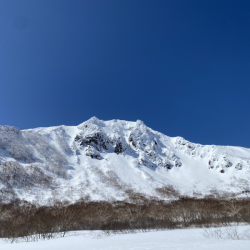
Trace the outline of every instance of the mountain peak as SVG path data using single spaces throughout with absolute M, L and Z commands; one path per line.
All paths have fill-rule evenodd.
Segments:
M 195 191 L 205 194 L 215 187 L 221 191 L 231 190 L 239 193 L 249 189 L 250 169 L 250 150 L 236 147 L 228 147 L 209 145 L 205 146 L 189 142 L 181 137 L 169 137 L 149 128 L 140 119 L 135 122 L 115 119 L 107 121 L 100 120 L 96 117 L 92 117 L 78 126 L 64 126 L 16 131 L 11 128 L 0 127 L 0 189 L 11 184 L 18 197 L 30 199 L 33 194 L 19 191 L 24 187 L 31 184 L 23 182 L 23 180 L 44 179 L 41 173 L 45 174 L 49 180 L 55 178 L 55 183 L 50 184 L 52 188 L 58 188 L 58 193 L 63 197 L 64 191 L 69 187 L 78 188 L 79 184 L 84 185 L 88 188 L 80 188 L 79 193 L 85 193 L 94 199 L 125 198 L 127 188 L 131 188 L 137 192 L 142 192 L 155 196 L 155 189 L 167 185 L 173 185 L 185 194 Z M 13 179 L 7 185 L 6 180 L 16 175 L 11 172 L 16 169 L 22 169 L 18 181 Z M 28 178 L 21 175 L 34 172 L 25 171 L 30 168 L 34 170 L 38 176 Z M 50 189 L 41 190 L 41 195 L 49 196 Z M 38 184 L 32 182 L 33 188 L 42 189 Z M 1 164 L 6 164 L 10 167 L 1 168 Z
M 137 125 L 141 125 L 144 126 L 142 125 L 146 126 L 143 121 L 139 120 L 137 120 L 136 123 Z
M 96 117 L 94 116 L 92 117 L 88 120 L 82 123 L 77 126 L 79 129 L 82 129 L 87 126 L 94 126 L 92 125 L 97 126 L 104 126 L 104 122 Z

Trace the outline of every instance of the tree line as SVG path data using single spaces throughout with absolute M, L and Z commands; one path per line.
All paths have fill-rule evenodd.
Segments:
M 250 224 L 250 199 L 225 199 L 205 198 L 201 199 L 186 197 L 181 197 L 170 201 L 166 201 L 156 198 L 148 198 L 139 193 L 130 193 L 130 199 L 122 201 L 93 201 L 81 199 L 74 203 L 64 202 L 55 200 L 49 205 L 40 205 L 31 202 L 18 200 L 13 201 L 7 204 L 4 203 L 0 204 L 0 237 L 7 239 L 12 242 L 22 238 L 27 241 L 41 239 L 49 239 L 59 235 L 63 237 L 68 231 L 77 230 L 102 230 L 115 233 L 140 230 L 146 231 L 153 229 L 169 229 L 195 227 L 225 226 L 233 223 L 246 223 Z

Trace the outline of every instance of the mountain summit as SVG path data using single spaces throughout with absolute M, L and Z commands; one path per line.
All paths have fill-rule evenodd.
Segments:
M 181 137 L 169 137 L 148 127 L 141 121 L 132 122 L 121 120 L 104 121 L 93 117 L 77 126 L 62 126 L 21 130 L 8 126 L 0 126 L 0 182 L 1 198 L 8 200 L 14 197 L 24 199 L 47 199 L 53 196 L 59 199 L 77 199 L 87 196 L 91 199 L 125 199 L 129 191 L 137 192 L 152 196 L 159 196 L 159 189 L 171 186 L 183 195 L 191 195 L 195 194 L 204 195 L 212 192 L 232 192 L 242 195 L 250 192 L 249 178 L 250 174 L 250 150 L 245 148 L 225 146 L 205 145 L 192 143 Z

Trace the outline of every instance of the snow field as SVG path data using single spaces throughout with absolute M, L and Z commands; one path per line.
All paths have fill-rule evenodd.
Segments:
M 14 243 L 14 244 L 7 243 L 1 240 L 0 245 L 0 250 L 49 250 L 47 249 L 60 250 L 169 250 L 200 250 L 204 249 L 219 250 L 250 250 L 250 241 L 246 240 L 230 240 L 208 239 L 202 235 L 203 229 L 179 229 L 181 230 L 158 231 L 143 233 L 115 235 L 100 237 L 103 234 L 99 231 L 86 231 L 72 232 L 63 238 L 58 238 L 46 241 Z M 240 226 L 239 229 L 244 230 L 250 228 L 250 226 Z

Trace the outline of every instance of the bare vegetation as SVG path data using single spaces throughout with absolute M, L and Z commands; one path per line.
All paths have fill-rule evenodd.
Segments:
M 179 191 L 175 189 L 174 188 L 172 185 L 167 185 L 165 186 L 160 188 L 156 188 L 156 192 L 160 197 L 164 199 L 167 198 L 179 197 L 180 195 Z
M 26 145 L 25 141 L 26 141 L 24 137 L 22 136 L 22 132 L 17 128 L 9 126 L 0 126 L 0 148 L 6 150 L 10 156 L 11 156 L 17 160 L 26 161 L 34 161 L 34 156 L 33 158 L 34 153 L 32 148 Z
M 125 201 L 103 201 L 95 202 L 88 199 L 81 199 L 73 204 L 56 200 L 52 200 L 48 206 L 40 206 L 34 203 L 17 200 L 8 204 L 0 204 L 0 237 L 5 239 L 10 242 L 16 242 L 21 239 L 27 241 L 32 241 L 40 239 L 50 239 L 58 235 L 64 237 L 68 231 L 77 230 L 103 230 L 103 234 L 108 235 L 111 233 L 132 233 L 138 230 L 145 231 L 153 229 L 169 229 L 193 227 L 212 227 L 227 226 L 233 224 L 246 223 L 250 224 L 250 200 L 245 199 L 229 201 L 207 198 L 199 199 L 184 197 L 170 201 L 165 201 L 152 197 L 148 198 L 139 193 L 135 193 L 131 190 L 126 190 L 129 198 Z M 203 235 L 209 238 L 230 238 L 249 239 L 249 232 L 240 233 L 234 228 L 227 227 L 226 229 L 205 230 Z
M 29 164 L 24 165 L 17 162 L 10 161 L 0 164 L 0 201 L 5 202 L 12 201 L 18 198 L 15 190 L 31 190 L 35 188 L 50 189 L 56 186 L 56 177 L 64 179 L 68 179 L 69 175 L 66 169 L 56 164 L 39 163 Z
M 238 227 L 234 226 L 229 226 L 229 227 L 213 229 L 207 228 L 209 229 L 204 229 L 202 235 L 207 238 L 222 239 L 241 240 L 250 240 L 250 229 L 247 229 L 241 232 L 239 231 Z

